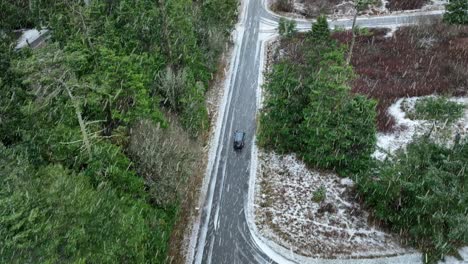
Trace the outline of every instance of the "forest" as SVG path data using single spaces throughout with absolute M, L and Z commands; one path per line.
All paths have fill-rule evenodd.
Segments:
M 206 94 L 237 17 L 237 0 L 194 1 L 180 0 L 100 0 L 84 1 L 8 0 L 0 2 L 0 235 L 0 263 L 163 263 L 168 261 L 169 241 L 175 224 L 180 216 L 188 180 L 194 176 L 194 168 L 202 157 L 199 153 L 206 140 L 209 122 L 205 101 Z M 52 37 L 40 48 L 15 50 L 17 31 L 26 28 L 48 28 Z

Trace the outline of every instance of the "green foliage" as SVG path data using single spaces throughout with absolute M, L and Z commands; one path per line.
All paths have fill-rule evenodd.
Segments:
M 446 12 L 444 13 L 443 20 L 448 23 L 451 24 L 468 24 L 468 1 L 464 0 L 449 0 L 448 4 L 446 4 Z
M 89 1 L 89 6 L 83 1 L 8 0 L 0 2 L 0 150 L 0 235 L 4 238 L 0 243 L 2 263 L 54 263 L 58 262 L 85 263 L 162 263 L 166 261 L 169 238 L 177 218 L 181 197 L 187 178 L 193 174 L 194 159 L 189 150 L 192 142 L 187 135 L 198 136 L 208 130 L 208 117 L 205 105 L 205 94 L 236 17 L 237 0 L 218 0 L 199 2 L 184 0 L 171 0 L 163 1 L 141 0 Z M 11 29 L 43 26 L 51 29 L 52 39 L 45 46 L 34 50 L 13 51 L 14 44 Z M 158 128 L 156 136 L 143 139 L 152 147 L 135 153 L 134 149 L 142 149 L 142 143 L 128 136 L 151 130 L 133 131 L 142 120 Z M 174 130 L 163 112 L 171 112 L 186 130 Z
M 278 29 L 280 36 L 287 37 L 291 37 L 296 31 L 296 22 L 293 20 L 289 20 L 282 17 L 281 17 L 279 21 Z
M 21 101 L 31 96 L 25 91 L 25 90 L 21 83 L 20 76 L 13 71 L 11 69 L 12 60 L 21 54 L 12 51 L 13 39 L 6 35 L 0 32 L 0 142 L 2 142 L 6 145 L 14 144 L 20 140 L 20 132 L 16 129 L 12 129 L 20 126 L 24 117 L 20 107 Z
M 356 35 L 367 36 L 372 36 L 373 33 L 368 29 L 370 28 L 361 27 L 357 26 L 356 25 L 354 29 L 356 34 Z
M 146 197 L 146 193 L 144 193 L 144 183 L 143 178 L 139 177 L 133 169 L 132 171 L 132 164 L 128 157 L 124 155 L 119 147 L 104 141 L 103 143 L 94 144 L 92 154 L 94 158 L 90 161 L 85 163 L 81 163 L 80 166 L 86 165 L 86 167 L 83 171 L 83 174 L 89 177 L 91 183 L 96 187 L 103 183 L 110 185 L 118 194 L 131 196 L 137 198 L 142 198 Z
M 26 0 L 4 0 L 0 2 L 0 17 L 3 19 L 0 19 L 0 31 L 4 30 L 8 30 L 26 28 L 31 28 L 34 24 L 34 17 L 31 11 L 30 6 L 30 1 Z
M 355 5 L 357 12 L 360 12 L 368 8 L 370 4 L 371 5 L 374 5 L 378 3 L 378 0 L 355 0 Z
M 349 82 L 354 76 L 352 68 L 344 63 L 344 49 L 338 46 L 331 39 L 326 37 L 329 33 L 328 27 L 322 18 L 321 23 L 317 22 L 315 29 L 304 43 L 302 52 L 305 58 L 305 64 L 300 64 L 287 58 L 273 65 L 272 70 L 266 77 L 267 81 L 264 87 L 266 91 L 264 107 L 260 119 L 259 142 L 263 147 L 271 148 L 280 153 L 296 152 L 310 165 L 318 168 L 335 170 L 342 174 L 361 171 L 366 169 L 376 143 L 375 112 L 376 103 L 363 97 L 350 94 Z
M 337 26 L 335 25 L 332 31 L 335 32 L 345 32 L 346 30 L 346 28 L 342 26 Z
M 195 84 L 188 88 L 184 95 L 181 99 L 181 103 L 183 107 L 182 117 L 181 121 L 183 126 L 188 130 L 191 135 L 197 136 L 199 131 L 205 131 L 208 127 L 208 117 L 207 110 L 205 105 L 204 96 L 205 90 L 204 85 L 200 82 L 195 83 Z
M 317 203 L 319 203 L 325 200 L 326 198 L 326 190 L 325 186 L 320 186 L 319 188 L 312 193 L 312 200 Z
M 376 143 L 375 114 L 376 103 L 367 99 L 362 96 L 355 96 L 348 100 L 343 98 L 341 101 L 329 100 L 326 102 L 327 95 L 322 94 L 318 95 L 314 95 L 309 106 L 304 111 L 305 119 L 302 125 L 302 130 L 305 135 L 310 135 L 303 142 L 303 146 L 307 151 L 302 154 L 305 161 L 317 167 L 337 170 L 342 174 L 359 172 L 366 169 L 370 160 L 370 155 L 373 151 Z M 326 101 L 325 102 L 315 101 L 314 99 Z
M 373 169 L 357 178 L 359 192 L 363 195 L 367 204 L 374 208 L 376 217 L 386 222 L 396 231 L 410 238 L 413 243 L 427 254 L 429 263 L 433 263 L 448 254 L 457 254 L 456 250 L 468 242 L 468 228 L 466 224 L 468 219 L 466 211 L 468 198 L 466 190 L 467 184 L 468 145 L 466 141 L 452 148 L 440 146 L 423 137 L 408 145 L 406 152 L 402 150 L 391 160 L 377 163 Z
M 330 38 L 330 31 L 326 16 L 322 15 L 318 17 L 316 22 L 312 24 L 312 29 L 310 32 L 310 37 L 314 40 L 318 42 L 323 40 L 326 41 Z
M 102 103 L 114 106 L 111 110 L 111 117 L 106 118 L 117 119 L 128 124 L 139 118 L 149 118 L 156 122 L 164 123 L 164 118 L 161 112 L 156 107 L 156 98 L 149 96 L 149 87 L 151 80 L 150 69 L 158 65 L 157 58 L 151 58 L 147 54 L 143 53 L 139 55 L 132 54 L 128 55 L 118 55 L 112 50 L 105 48 L 100 48 L 97 55 L 100 59 L 96 66 L 96 74 L 90 76 L 98 86 L 98 92 L 101 96 L 96 102 L 96 107 L 100 107 Z
M 298 147 L 297 139 L 300 134 L 299 127 L 296 125 L 301 123 L 303 119 L 302 111 L 305 99 L 300 97 L 308 96 L 302 94 L 302 88 L 297 75 L 298 70 L 295 64 L 284 61 L 274 65 L 271 72 L 266 75 L 266 81 L 264 87 L 266 91 L 264 104 L 260 118 L 260 125 L 258 139 L 261 146 L 273 148 L 280 153 L 286 153 Z
M 418 119 L 435 121 L 452 123 L 454 121 L 462 117 L 464 110 L 464 106 L 465 105 L 450 101 L 443 97 L 428 97 L 421 99 L 417 100 L 414 107 L 414 110 L 407 112 L 408 117 L 412 119 Z
M 203 2 L 202 7 L 202 19 L 205 24 L 212 26 L 217 24 L 221 26 L 220 28 L 227 34 L 229 34 L 229 28 L 235 23 L 237 14 L 237 7 L 239 3 L 237 1 L 229 0 L 212 0 Z M 221 9 L 224 12 L 220 12 Z
M 89 183 L 89 178 L 82 175 L 77 175 L 59 165 L 51 165 L 35 169 L 27 163 L 21 154 L 14 153 L 0 146 L 0 171 L 2 176 L 0 180 L 0 229 L 2 253 L 0 259 L 2 263 L 27 263 L 34 262 L 49 263 L 64 262 L 79 263 L 94 262 L 105 263 L 130 262 L 134 263 L 157 262 L 164 259 L 149 246 L 159 240 L 167 241 L 168 237 L 166 233 L 172 226 L 162 220 L 168 217 L 161 211 L 153 209 L 140 200 L 133 200 L 126 197 L 120 197 L 106 184 L 102 184 L 95 188 Z M 156 232 L 161 238 L 151 234 Z

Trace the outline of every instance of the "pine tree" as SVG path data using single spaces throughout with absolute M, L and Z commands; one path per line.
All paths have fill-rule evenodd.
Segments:
M 446 12 L 444 15 L 444 21 L 450 24 L 468 24 L 468 1 L 466 0 L 449 0 L 449 2 L 446 6 Z
M 296 31 L 296 22 L 293 20 L 289 20 L 284 18 L 280 18 L 279 23 L 278 30 L 280 35 L 286 37 L 291 37 Z
M 317 18 L 317 22 L 312 25 L 311 36 L 312 39 L 318 41 L 324 40 L 328 40 L 330 37 L 330 32 L 327 20 L 325 16 L 322 15 Z

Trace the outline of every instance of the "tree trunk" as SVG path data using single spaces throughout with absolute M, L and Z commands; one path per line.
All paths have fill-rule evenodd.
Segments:
M 357 18 L 359 12 L 356 8 L 356 10 L 355 14 L 353 18 L 352 29 L 352 39 L 348 54 L 347 61 L 347 65 L 349 65 L 351 60 L 354 46 L 355 42 L 356 35 L 355 32 L 355 26 Z
M 62 84 L 65 88 L 70 98 L 75 109 L 75 112 L 77 116 L 79 123 L 79 124 L 86 150 L 87 150 L 89 158 L 90 160 L 92 157 L 91 146 L 88 137 L 85 124 L 82 117 L 80 108 L 78 104 L 74 98 L 70 90 L 66 84 L 62 82 Z
M 171 61 L 173 59 L 172 52 L 172 48 L 170 34 L 168 26 L 169 23 L 167 15 L 166 8 L 167 8 L 165 0 L 159 0 L 158 2 L 160 7 L 162 20 L 162 31 L 164 36 L 165 42 L 165 49 L 167 54 Z

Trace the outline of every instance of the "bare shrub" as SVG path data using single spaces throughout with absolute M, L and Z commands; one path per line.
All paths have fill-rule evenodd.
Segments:
M 273 6 L 272 6 L 274 10 L 286 12 L 292 12 L 294 9 L 294 0 L 276 0 Z
M 386 7 L 392 11 L 406 10 L 410 10 L 419 9 L 429 2 L 429 0 L 389 0 L 386 6 Z
M 191 139 L 175 122 L 171 123 L 168 128 L 163 129 L 148 120 L 142 120 L 135 124 L 130 131 L 130 137 L 128 151 L 136 165 L 138 173 L 143 176 L 153 202 L 159 206 L 163 207 L 175 204 L 180 198 L 180 196 L 184 189 L 188 178 L 194 170 L 196 164 L 195 155 L 201 152 L 199 144 Z
M 359 76 L 353 83 L 353 92 L 363 94 L 378 100 L 378 130 L 383 131 L 390 131 L 396 128 L 392 119 L 387 112 L 389 106 L 400 98 L 410 96 L 422 96 L 434 94 L 461 96 L 468 94 L 468 26 L 453 26 L 442 23 L 438 20 L 428 20 L 424 19 L 416 26 L 400 28 L 391 38 L 384 37 L 385 33 L 378 30 L 372 30 L 374 36 L 358 36 L 355 55 L 352 60 L 352 64 Z M 342 43 L 349 43 L 349 32 L 338 32 L 333 36 Z
M 322 14 L 329 14 L 333 13 L 334 7 L 342 1 L 338 0 L 305 0 L 304 3 L 305 11 L 305 15 L 309 17 L 317 17 Z
M 158 81 L 156 84 L 156 92 L 160 94 L 164 97 L 164 103 L 170 107 L 175 110 L 179 109 L 179 100 L 182 96 L 184 92 L 185 87 L 187 78 L 187 74 L 185 69 L 179 70 L 178 72 L 174 72 L 174 71 L 171 67 L 167 67 L 165 71 L 161 71 L 157 79 Z

